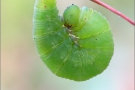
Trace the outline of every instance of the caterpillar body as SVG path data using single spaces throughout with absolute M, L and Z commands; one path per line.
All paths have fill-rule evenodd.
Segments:
M 98 12 L 92 9 L 90 9 L 84 6 L 85 7 L 79 8 L 78 6 L 74 5 L 69 6 L 64 12 L 63 17 L 58 15 L 58 11 L 56 5 L 56 1 L 54 0 L 36 0 L 35 7 L 34 7 L 33 28 L 33 37 L 39 54 L 41 58 L 46 65 L 51 71 L 52 72 L 58 76 L 69 79 L 77 81 L 84 81 L 89 79 L 103 72 L 107 67 L 108 66 L 114 51 L 114 45 L 110 27 L 105 17 L 103 16 Z

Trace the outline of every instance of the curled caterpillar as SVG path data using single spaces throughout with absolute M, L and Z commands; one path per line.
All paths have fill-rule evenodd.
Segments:
M 56 5 L 56 1 L 54 0 L 36 0 L 35 6 L 34 8 L 33 29 L 33 37 L 39 54 L 41 58 L 46 65 L 52 72 L 58 76 L 69 79 L 77 81 L 84 81 L 89 79 L 103 72 L 107 67 L 108 66 L 113 54 L 114 49 L 114 45 L 110 27 L 105 17 L 103 16 L 98 12 L 92 9 L 85 7 L 79 8 L 78 6 L 74 5 L 69 6 L 64 12 L 62 17 L 58 15 L 58 11 Z

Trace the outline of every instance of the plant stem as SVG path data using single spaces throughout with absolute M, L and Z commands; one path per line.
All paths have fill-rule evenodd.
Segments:
M 116 14 L 121 17 L 127 21 L 131 24 L 135 26 L 135 22 L 133 21 L 129 18 L 120 12 L 110 6 L 99 0 L 90 0 L 106 8 Z

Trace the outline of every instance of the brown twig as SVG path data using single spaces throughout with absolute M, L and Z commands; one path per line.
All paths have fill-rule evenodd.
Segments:
M 135 22 L 133 21 L 129 18 L 120 12 L 110 6 L 99 0 L 89 0 L 92 1 L 106 8 L 116 14 L 124 19 L 130 23 L 135 26 Z

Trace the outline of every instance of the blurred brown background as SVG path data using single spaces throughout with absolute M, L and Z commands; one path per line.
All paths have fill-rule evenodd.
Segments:
M 89 80 L 82 82 L 77 82 L 65 79 L 58 77 L 51 73 L 49 69 L 47 68 L 39 57 L 34 44 L 32 37 L 32 27 L 33 9 L 35 0 L 1 0 L 1 90 L 134 90 L 134 26 L 133 26 L 118 16 L 109 11 L 102 7 L 88 0 L 57 0 L 57 4 L 59 11 L 59 12 L 61 16 L 66 7 L 72 4 L 72 3 L 78 5 L 79 7 L 86 6 L 94 9 L 100 12 L 105 16 L 106 16 L 111 25 L 115 46 L 115 51 L 112 59 L 110 64 L 106 70 L 101 74 Z M 135 15 L 134 14 L 134 0 L 101 0 L 103 1 L 114 7 L 126 15 L 133 20 Z

